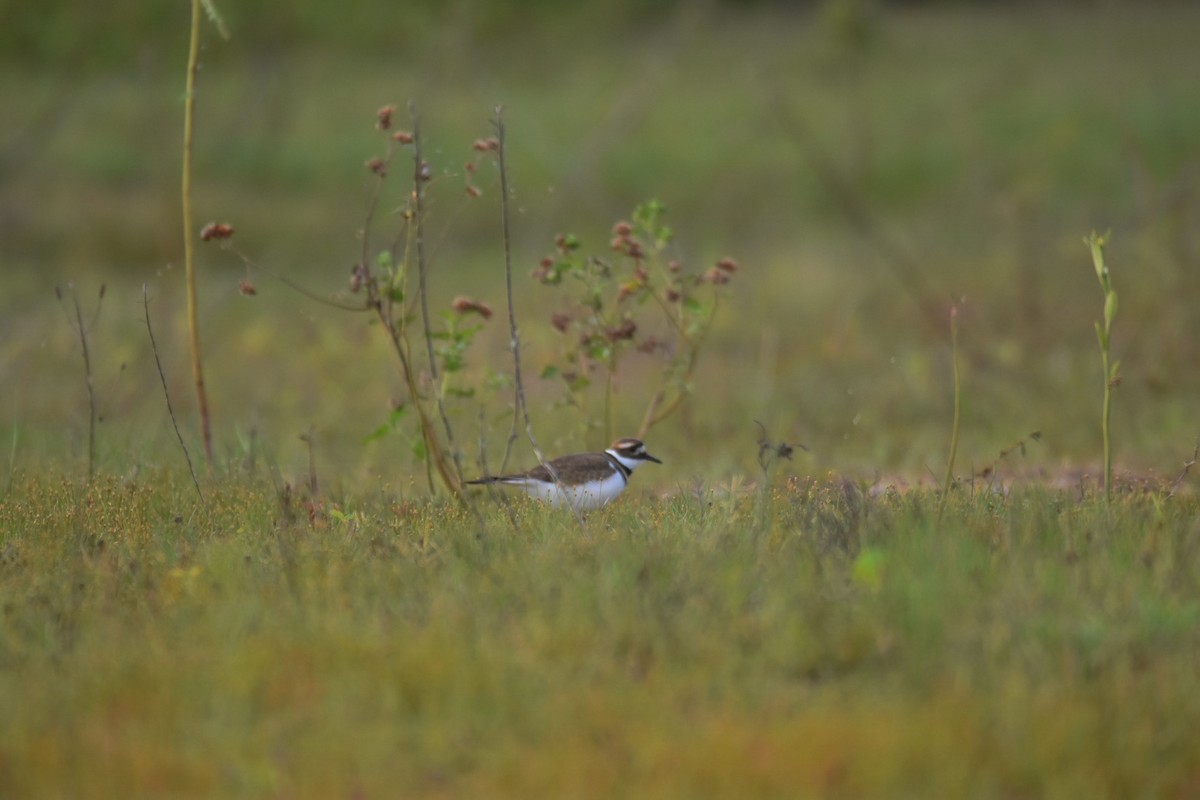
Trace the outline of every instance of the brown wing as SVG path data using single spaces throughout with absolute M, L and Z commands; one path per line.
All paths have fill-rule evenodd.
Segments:
M 623 466 L 604 453 L 585 453 L 552 459 L 548 462 L 562 480 L 568 475 L 582 482 L 594 478 L 603 478 L 612 473 L 615 468 L 624 472 Z M 555 480 L 545 465 L 539 465 L 525 472 L 500 476 L 490 476 L 466 482 L 472 484 L 516 482 L 528 479 L 551 483 Z
M 572 482 L 580 482 L 596 478 L 603 478 L 612 473 L 614 465 L 605 453 L 586 453 L 550 459 L 549 464 L 562 480 L 569 474 L 572 478 Z M 538 465 L 523 475 L 541 481 L 553 482 L 554 479 L 545 465 Z

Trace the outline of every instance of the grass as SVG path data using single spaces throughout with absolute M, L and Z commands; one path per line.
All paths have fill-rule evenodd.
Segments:
M 1185 796 L 1200 776 L 1200 752 L 1191 733 L 1200 722 L 1194 686 L 1200 654 L 1200 551 L 1195 545 L 1196 498 L 1125 494 L 1106 504 L 1030 488 L 1010 496 L 956 494 L 939 532 L 935 523 L 936 491 L 866 496 L 833 480 L 779 487 L 762 526 L 753 499 L 711 492 L 654 500 L 634 495 L 591 517 L 582 537 L 571 517 L 523 503 L 515 531 L 497 509 L 481 523 L 457 507 L 402 500 L 386 489 L 290 522 L 272 489 L 254 480 L 212 486 L 202 510 L 184 475 L 157 474 L 138 481 L 99 479 L 91 486 L 53 473 L 21 477 L 0 506 L 0 754 L 0 793 L 9 796 L 77 795 L 348 796 L 777 796 L 780 792 L 841 796 Z

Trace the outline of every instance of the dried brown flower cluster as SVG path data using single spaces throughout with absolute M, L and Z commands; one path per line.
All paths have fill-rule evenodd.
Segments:
M 458 296 L 452 301 L 451 308 L 458 314 L 476 313 L 486 320 L 492 317 L 493 311 L 489 305 L 482 301 L 464 296 Z
M 476 154 L 474 158 L 464 164 L 465 190 L 468 196 L 476 199 L 482 195 L 482 190 L 472 182 L 476 172 L 479 159 L 491 156 L 499 156 L 500 144 L 498 137 L 477 138 L 473 143 L 472 148 Z
M 365 165 L 369 171 L 382 178 L 386 176 L 387 172 L 387 163 L 381 158 L 376 156 L 369 159 L 365 162 Z
M 624 318 L 619 325 L 605 329 L 606 338 L 611 342 L 626 341 L 632 340 L 637 330 L 636 324 L 632 319 Z
M 234 229 L 231 225 L 224 223 L 209 223 L 202 228 L 200 232 L 200 237 L 202 241 L 208 241 L 216 239 L 228 239 L 233 235 Z
M 386 105 L 377 110 L 377 120 L 376 125 L 379 130 L 389 130 L 391 127 L 393 115 L 395 111 L 395 106 L 390 105 Z
M 613 228 L 613 236 L 610 242 L 611 249 L 616 252 L 639 261 L 646 256 L 642 243 L 633 235 L 634 229 L 628 221 L 618 221 Z
M 726 257 L 721 259 L 703 275 L 702 280 L 715 285 L 723 285 L 728 283 L 731 279 L 731 275 L 738 270 L 738 263 L 731 258 Z

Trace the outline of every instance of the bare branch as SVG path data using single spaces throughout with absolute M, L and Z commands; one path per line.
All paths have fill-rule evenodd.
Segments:
M 426 283 L 427 266 L 424 249 L 424 185 L 429 177 L 429 165 L 423 160 L 420 121 L 414 101 L 409 101 L 409 109 L 412 120 L 412 131 L 414 155 L 413 204 L 415 244 L 418 272 L 418 293 L 431 380 L 434 386 L 439 385 L 439 373 L 435 356 L 430 321 Z M 468 505 L 467 495 L 463 490 L 464 477 L 460 454 L 456 445 L 451 424 L 446 411 L 443 393 L 437 389 L 435 399 L 446 435 L 446 442 L 456 472 L 451 475 L 445 467 L 445 454 L 436 441 L 431 430 L 426 431 L 429 458 L 437 458 L 437 465 L 447 487 L 456 498 Z
M 1200 459 L 1200 441 L 1197 441 L 1190 459 L 1184 463 L 1182 470 L 1178 477 L 1172 482 L 1168 497 L 1174 496 L 1188 476 L 1190 471 Z
M 165 377 L 151 324 L 148 302 L 148 292 L 147 285 L 143 283 L 143 300 L 145 320 L 156 365 L 164 393 L 168 412 L 175 432 L 186 459 L 190 475 L 198 496 L 203 505 L 204 499 L 189 452 L 181 434 L 171 402 Z
M 503 106 L 497 106 L 493 123 L 498 142 L 497 155 L 499 165 L 503 234 L 503 242 L 508 311 L 514 367 L 515 402 L 513 426 L 502 466 L 502 472 L 506 466 L 516 434 L 517 414 L 523 414 L 527 436 L 540 464 L 545 467 L 565 496 L 558 473 L 548 462 L 535 437 L 524 393 L 520 357 L 520 343 L 513 299 L 509 199 L 506 164 L 506 129 L 503 117 Z M 574 505 L 568 502 L 581 529 L 587 531 L 581 512 Z

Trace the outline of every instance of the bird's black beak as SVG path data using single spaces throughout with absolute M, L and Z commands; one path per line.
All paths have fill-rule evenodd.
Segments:
M 659 459 L 653 456 L 648 453 L 645 453 L 644 458 L 645 460 L 654 462 L 655 463 L 662 464 L 663 462 Z

